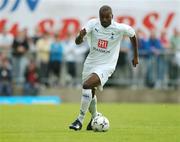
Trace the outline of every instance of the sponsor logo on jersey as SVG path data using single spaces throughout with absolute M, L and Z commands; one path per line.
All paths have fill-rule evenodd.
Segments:
M 98 42 L 98 46 L 99 48 L 103 48 L 106 49 L 108 45 L 108 41 L 106 40 L 99 39 Z
M 110 53 L 110 50 L 99 48 L 93 47 L 93 50 L 103 53 Z

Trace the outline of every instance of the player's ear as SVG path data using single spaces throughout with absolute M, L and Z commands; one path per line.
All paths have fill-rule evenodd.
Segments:
M 112 20 L 113 18 L 113 13 L 112 15 Z

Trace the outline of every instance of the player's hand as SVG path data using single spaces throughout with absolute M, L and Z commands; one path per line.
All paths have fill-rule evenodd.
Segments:
M 75 43 L 78 45 L 82 43 L 83 41 L 84 36 L 86 35 L 86 30 L 84 29 L 86 28 L 82 29 L 79 33 L 78 37 L 76 38 Z
M 134 57 L 134 59 L 132 61 L 133 66 L 136 67 L 136 66 L 139 62 L 138 57 Z
M 86 32 L 85 28 L 81 30 L 79 35 L 82 39 L 86 34 Z

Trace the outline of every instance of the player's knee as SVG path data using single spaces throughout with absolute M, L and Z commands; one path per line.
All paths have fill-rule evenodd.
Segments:
M 91 89 L 91 86 L 89 84 L 85 83 L 83 85 L 83 89 Z

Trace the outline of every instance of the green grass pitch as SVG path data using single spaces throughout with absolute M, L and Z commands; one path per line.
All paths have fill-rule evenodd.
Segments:
M 110 122 L 110 128 L 108 132 L 94 132 L 85 130 L 87 124 L 90 119 L 90 113 L 86 116 L 82 131 L 74 131 L 68 129 L 69 124 L 75 119 L 78 113 L 79 109 L 79 104 L 64 103 L 59 105 L 14 105 L 10 106 L 6 105 L 0 105 L 0 142 L 180 142 L 180 105 L 176 104 L 116 104 L 104 103 L 98 104 L 98 110 L 104 114 L 108 118 Z

